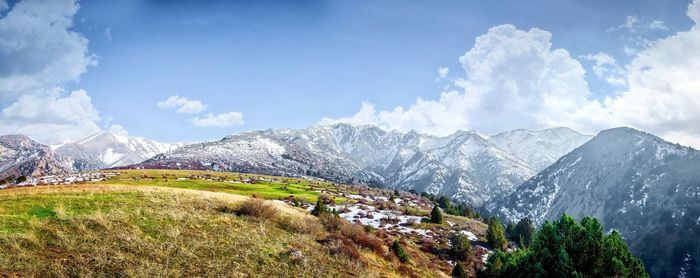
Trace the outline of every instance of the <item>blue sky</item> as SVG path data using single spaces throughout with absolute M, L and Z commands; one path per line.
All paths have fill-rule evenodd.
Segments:
M 616 97 L 634 85 L 613 85 L 604 78 L 616 74 L 626 80 L 631 74 L 608 71 L 597 75 L 592 71 L 596 61 L 584 57 L 600 53 L 615 58 L 615 67 L 623 69 L 648 47 L 644 42 L 658 40 L 692 28 L 695 24 L 687 14 L 689 0 L 653 1 L 206 1 L 84 1 L 78 2 L 77 13 L 71 15 L 72 25 L 66 28 L 88 40 L 81 52 L 92 62 L 79 74 L 51 81 L 65 90 L 57 99 L 68 96 L 75 90 L 84 90 L 96 114 L 89 119 L 101 130 L 118 124 L 130 134 L 168 142 L 211 140 L 245 130 L 276 128 L 302 128 L 325 120 L 379 125 L 388 129 L 412 129 L 440 135 L 459 129 L 478 129 L 488 133 L 518 127 L 535 129 L 558 125 L 568 125 L 588 133 L 605 128 L 604 124 L 557 118 L 548 114 L 546 119 L 519 122 L 505 116 L 496 123 L 473 124 L 493 115 L 467 112 L 453 116 L 469 118 L 462 123 L 444 127 L 430 116 L 418 115 L 434 126 L 412 125 L 410 115 L 389 114 L 399 106 L 406 111 L 415 106 L 418 98 L 437 102 L 450 90 L 465 96 L 477 89 L 460 87 L 457 81 L 470 78 L 459 58 L 474 47 L 476 37 L 489 33 L 490 28 L 510 24 L 523 33 L 535 28 L 551 33 L 551 49 L 564 49 L 583 66 L 588 88 L 585 105 L 594 100 L 604 105 L 605 97 Z M 637 123 L 619 115 L 599 121 L 632 126 L 665 134 L 684 142 L 700 133 L 675 122 L 676 129 L 658 128 L 647 122 Z M 244 123 L 225 126 L 196 126 L 193 120 L 230 112 L 241 113 Z M 183 113 L 157 106 L 171 96 L 178 96 L 197 101 L 207 108 Z M 22 93 L 5 93 L 1 102 L 6 109 L 18 101 Z M 363 103 L 372 105 L 374 116 L 362 119 L 356 117 Z M 468 105 L 454 109 L 493 111 L 486 102 L 480 102 L 477 110 Z M 11 1 L 0 15 L 13 10 L 19 2 Z M 438 79 L 438 68 L 449 68 L 449 74 Z M 43 141 L 55 141 L 67 138 L 46 136 Z

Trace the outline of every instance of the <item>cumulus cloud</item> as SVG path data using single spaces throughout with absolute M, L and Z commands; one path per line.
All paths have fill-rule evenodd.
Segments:
M 594 73 L 604 75 L 614 73 L 628 85 L 623 90 L 600 101 L 591 98 L 583 66 L 564 49 L 551 48 L 551 33 L 539 29 L 519 30 L 510 24 L 493 27 L 485 34 L 476 38 L 475 45 L 459 59 L 465 71 L 465 77 L 456 81 L 454 85 L 462 89 L 442 92 L 437 100 L 420 99 L 406 108 L 399 106 L 393 109 L 378 111 L 371 103 L 363 103 L 361 110 L 353 116 L 339 119 L 323 119 L 323 123 L 347 122 L 354 124 L 374 124 L 386 129 L 413 130 L 438 135 L 447 135 L 459 129 L 473 129 L 489 133 L 518 128 L 539 128 L 566 126 L 593 134 L 602 129 L 618 126 L 629 126 L 649 131 L 666 139 L 700 148 L 700 81 L 697 77 L 700 67 L 700 0 L 696 0 L 688 6 L 687 15 L 696 23 L 690 30 L 679 32 L 654 42 L 637 53 L 623 70 L 610 55 L 598 53 L 584 59 L 595 61 Z
M 185 97 L 181 97 L 176 95 L 168 97 L 166 100 L 157 103 L 157 106 L 163 109 L 174 109 L 177 113 L 192 114 L 196 114 L 201 112 L 207 109 L 207 105 L 197 100 L 190 100 Z
M 350 119 L 366 119 L 368 124 L 375 124 L 385 128 L 406 131 L 413 129 L 418 131 L 439 135 L 449 134 L 459 129 L 475 129 L 485 132 L 495 132 L 513 128 L 540 126 L 545 126 L 554 120 L 553 115 L 571 114 L 585 103 L 588 91 L 584 75 L 585 71 L 579 62 L 572 58 L 566 50 L 551 48 L 551 36 L 549 32 L 538 29 L 526 31 L 516 29 L 513 25 L 501 25 L 489 29 L 487 33 L 476 38 L 474 46 L 459 59 L 466 74 L 466 78 L 459 79 L 454 83 L 461 91 L 454 90 L 443 92 L 438 100 L 417 99 L 416 103 L 407 108 L 397 107 L 392 110 L 372 113 L 371 105 L 365 104 L 360 112 Z
M 195 117 L 190 120 L 193 125 L 201 127 L 226 127 L 238 125 L 242 125 L 244 122 L 242 113 L 238 112 L 226 112 L 228 113 L 215 114 L 209 113 L 202 117 Z
M 436 79 L 436 81 L 438 81 L 442 79 L 446 78 L 449 73 L 449 68 L 445 67 L 442 67 L 437 69 L 438 75 Z
M 99 113 L 93 106 L 90 98 L 84 90 L 73 91 L 67 94 L 60 88 L 56 87 L 46 94 L 35 95 L 33 94 L 21 96 L 18 101 L 3 109 L 0 115 L 0 134 L 15 133 L 20 133 L 44 142 L 55 143 L 86 136 L 93 134 L 101 130 L 97 123 L 100 119 Z
M 9 104 L 0 111 L 0 133 L 21 133 L 44 143 L 55 143 L 91 134 L 100 131 L 99 123 L 101 119 L 88 94 L 82 90 L 67 92 L 61 87 L 69 82 L 77 82 L 82 74 L 97 63 L 96 56 L 88 51 L 88 40 L 82 35 L 71 30 L 73 18 L 79 7 L 74 0 L 43 0 L 29 1 L 25 0 L 14 4 L 11 9 L 0 20 L 0 88 L 0 101 Z M 2 1 L 0 8 L 8 9 L 6 2 Z
M 80 34 L 70 30 L 73 17 L 78 9 L 78 4 L 71 0 L 39 0 L 37 1 L 23 1 L 16 3 L 8 13 L 0 21 L 0 62 L 0 93 L 0 97 L 6 98 L 30 92 L 37 92 L 48 89 L 56 84 L 77 80 L 92 65 L 96 65 L 96 56 L 88 52 L 88 40 Z

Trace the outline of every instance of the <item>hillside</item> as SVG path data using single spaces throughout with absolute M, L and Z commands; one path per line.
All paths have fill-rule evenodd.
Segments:
M 664 277 L 684 272 L 700 277 L 700 266 L 697 259 L 700 255 L 700 173 L 700 151 L 667 142 L 653 135 L 628 128 L 617 128 L 600 132 L 595 138 L 568 154 L 522 185 L 502 202 L 491 205 L 492 209 L 511 222 L 526 216 L 540 224 L 547 220 L 558 219 L 564 212 L 579 219 L 585 216 L 592 216 L 601 220 L 606 230 L 614 229 L 619 231 L 629 244 L 631 251 L 639 256 L 645 263 L 649 272 L 656 277 Z
M 444 224 L 423 223 L 431 204 L 420 197 L 406 193 L 392 196 L 395 192 L 362 187 L 357 188 L 311 180 L 244 174 L 196 171 L 154 170 L 124 170 L 105 182 L 59 186 L 12 188 L 0 191 L 0 248 L 10 252 L 0 252 L 0 276 L 229 276 L 306 277 L 446 277 L 452 271 L 447 238 L 456 233 L 466 233 L 478 250 L 470 260 L 463 262 L 473 276 L 482 264 L 487 251 L 483 247 L 486 228 L 482 222 L 462 217 L 447 216 Z M 313 217 L 308 212 L 316 200 L 324 200 L 339 213 L 339 217 L 328 215 Z M 400 261 L 390 247 L 397 239 L 408 257 L 408 261 Z M 264 202 L 246 196 L 256 196 L 271 200 Z

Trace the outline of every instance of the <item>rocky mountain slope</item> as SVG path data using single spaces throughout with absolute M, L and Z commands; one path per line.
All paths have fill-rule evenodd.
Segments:
M 319 125 L 297 130 L 288 129 L 247 132 L 227 137 L 219 141 L 191 145 L 156 157 L 134 167 L 154 168 L 203 169 L 254 172 L 279 175 L 306 175 L 346 182 L 363 182 L 408 190 L 413 189 L 440 195 L 445 195 L 477 205 L 510 193 L 515 187 L 534 175 L 537 171 L 526 162 L 495 144 L 489 137 L 475 132 L 460 131 L 445 137 L 437 137 L 411 132 L 386 131 L 372 126 L 355 126 L 344 124 Z M 549 145 L 542 145 L 541 149 L 556 148 L 552 153 L 565 149 L 573 149 L 575 144 L 565 140 L 549 140 Z M 507 137 L 500 137 L 499 143 L 511 146 Z M 584 140 L 577 137 L 576 142 Z M 549 133 L 543 132 L 542 138 Z
M 65 173 L 72 171 L 69 160 L 55 155 L 49 146 L 40 144 L 23 135 L 5 135 L 0 137 L 0 179 L 11 178 L 15 179 L 21 176 L 36 176 Z
M 590 140 L 594 136 L 584 135 L 579 133 L 569 128 L 554 128 L 537 131 L 533 131 L 521 129 L 500 133 L 490 137 L 489 140 L 505 151 L 524 161 L 535 170 L 540 171 L 551 165 L 558 159 L 572 150 Z
M 667 142 L 653 135 L 628 128 L 617 128 L 600 132 L 595 138 L 569 153 L 522 185 L 512 194 L 499 203 L 490 205 L 492 209 L 502 216 L 513 221 L 527 216 L 538 223 L 557 218 L 564 212 L 578 218 L 588 215 L 601 219 L 606 229 L 618 229 L 628 242 L 632 251 L 644 261 L 648 271 L 655 277 L 675 276 L 682 271 L 696 276 L 700 276 L 700 201 L 700 151 Z
M 115 167 L 139 163 L 156 155 L 176 149 L 179 145 L 161 143 L 138 137 L 134 137 L 119 135 L 107 132 L 101 132 L 88 137 L 72 141 L 59 145 L 53 146 L 56 154 L 72 159 L 73 168 L 78 171 L 92 170 Z

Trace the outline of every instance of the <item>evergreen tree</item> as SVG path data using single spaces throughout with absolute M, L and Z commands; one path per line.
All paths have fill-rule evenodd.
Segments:
M 315 216 L 319 216 L 324 213 L 328 213 L 329 211 L 322 198 L 318 198 L 318 199 L 315 206 L 311 212 L 311 214 Z
M 513 227 L 512 232 L 511 240 L 515 241 L 519 246 L 526 247 L 530 246 L 535 235 L 536 231 L 530 219 L 528 218 L 523 218 Z
M 487 238 L 489 244 L 492 248 L 500 250 L 505 251 L 507 246 L 507 241 L 505 235 L 505 231 L 503 227 L 499 221 L 495 218 L 491 218 L 488 223 Z
M 581 220 L 580 224 L 568 215 L 563 215 L 558 221 L 550 222 L 546 221 L 535 233 L 531 244 L 528 249 L 505 253 L 497 250 L 489 257 L 486 270 L 481 274 L 486 277 L 648 277 L 641 261 L 630 253 L 624 241 L 618 232 L 614 231 L 608 235 L 604 234 L 602 225 L 594 218 L 586 217 Z M 528 225 L 515 225 L 523 227 Z
M 395 240 L 392 244 L 392 249 L 401 262 L 407 262 L 409 258 L 408 259 L 408 255 L 405 252 L 400 244 L 399 240 Z
M 473 252 L 471 244 L 467 236 L 461 233 L 454 233 L 450 238 L 450 255 L 456 260 L 466 260 L 470 258 Z
M 441 224 L 443 221 L 443 217 L 441 212 L 438 206 L 434 206 L 431 212 L 431 222 L 434 223 Z

